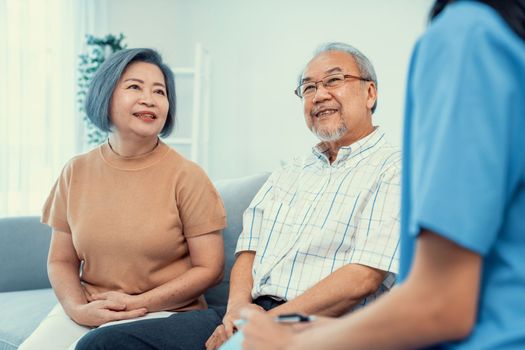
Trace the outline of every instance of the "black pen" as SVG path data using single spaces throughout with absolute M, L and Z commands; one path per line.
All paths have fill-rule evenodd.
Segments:
M 289 313 L 287 314 L 282 314 L 277 316 L 273 318 L 274 322 L 287 324 L 296 323 L 310 322 L 315 321 L 316 317 L 315 316 L 305 315 L 297 313 Z M 238 329 L 245 325 L 246 321 L 245 319 L 238 319 L 233 322 L 236 327 Z
M 295 323 L 310 322 L 315 321 L 315 316 L 305 315 L 298 313 L 291 313 L 287 314 L 283 314 L 279 315 L 274 318 L 274 321 L 280 323 Z

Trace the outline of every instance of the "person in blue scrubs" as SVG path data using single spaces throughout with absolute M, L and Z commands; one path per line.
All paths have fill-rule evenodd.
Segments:
M 277 324 L 263 314 L 248 311 L 244 315 L 248 322 L 244 329 L 243 349 L 417 349 L 429 347 L 435 349 L 525 349 L 525 0 L 487 1 L 437 1 L 433 9 L 431 25 L 415 47 L 410 67 L 406 100 L 402 210 L 401 285 L 368 307 L 341 319 L 325 319 L 311 324 L 301 331 Z

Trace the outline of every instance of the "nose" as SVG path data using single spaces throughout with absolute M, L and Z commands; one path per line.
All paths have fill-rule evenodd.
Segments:
M 148 90 L 143 90 L 140 98 L 139 103 L 149 107 L 151 107 L 155 105 L 154 99 L 151 92 L 147 91 Z
M 319 83 L 316 86 L 316 90 L 312 98 L 312 103 L 316 103 L 327 100 L 331 98 L 329 91 L 325 88 L 323 84 Z

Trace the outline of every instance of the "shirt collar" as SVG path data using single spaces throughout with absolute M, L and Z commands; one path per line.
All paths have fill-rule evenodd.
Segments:
M 345 161 L 354 156 L 370 150 L 375 146 L 384 142 L 384 132 L 380 130 L 379 126 L 375 126 L 373 132 L 361 139 L 349 145 L 341 147 L 338 152 L 336 160 L 333 162 L 332 166 L 334 166 Z M 328 164 L 329 164 L 328 145 L 324 142 L 320 142 L 311 149 L 315 157 Z

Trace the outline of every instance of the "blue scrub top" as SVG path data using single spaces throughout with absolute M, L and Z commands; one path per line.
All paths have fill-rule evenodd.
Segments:
M 400 280 L 405 279 L 410 269 L 414 251 L 415 238 L 424 227 L 482 256 L 483 260 L 478 316 L 472 335 L 461 342 L 441 344 L 437 348 L 450 349 L 525 349 L 525 43 L 491 7 L 474 1 L 461 1 L 448 6 L 435 20 L 415 47 L 409 73 L 405 119 L 401 238 L 402 242 Z

